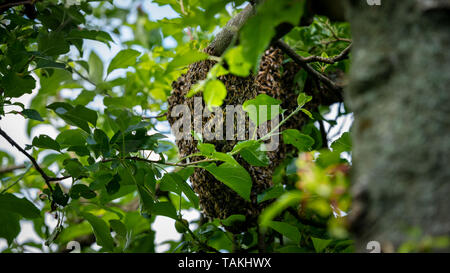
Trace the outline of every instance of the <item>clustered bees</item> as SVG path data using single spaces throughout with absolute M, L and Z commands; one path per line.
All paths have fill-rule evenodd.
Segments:
M 284 145 L 280 135 L 280 144 L 275 152 L 268 152 L 270 163 L 269 167 L 256 167 L 249 164 L 238 155 L 234 157 L 249 173 L 253 181 L 251 196 L 251 202 L 246 201 L 236 193 L 205 170 L 198 167 L 190 178 L 195 192 L 199 195 L 200 203 L 204 213 L 209 217 L 214 218 L 224 219 L 233 214 L 245 214 L 247 221 L 241 226 L 233 227 L 236 232 L 242 231 L 253 225 L 262 208 L 269 202 L 257 204 L 257 196 L 272 185 L 272 176 L 275 169 L 293 148 L 292 146 Z M 225 105 L 241 105 L 247 100 L 255 98 L 258 94 L 266 94 L 282 101 L 282 108 L 292 112 L 297 106 L 297 95 L 295 91 L 294 77 L 301 68 L 292 62 L 283 63 L 285 56 L 279 49 L 269 48 L 262 57 L 258 73 L 244 78 L 229 74 L 218 78 L 226 85 L 227 95 L 222 107 L 225 116 Z M 206 78 L 208 72 L 216 62 L 211 60 L 206 60 L 190 65 L 187 72 L 172 84 L 173 90 L 168 100 L 169 104 L 168 114 L 176 104 L 187 104 L 193 114 L 194 97 L 186 98 L 187 94 L 195 83 Z M 177 140 L 177 144 L 181 158 L 198 152 L 197 147 L 197 141 L 192 138 L 192 140 Z M 214 144 L 218 152 L 230 152 L 238 140 L 214 140 L 205 142 Z M 307 119 L 306 115 L 298 114 L 283 125 L 282 129 L 293 128 L 300 129 Z M 171 126 L 177 119 L 169 115 L 168 119 Z M 201 157 L 193 157 L 189 159 L 193 161 L 202 159 Z M 203 117 L 203 125 L 210 119 Z M 212 50 L 206 48 L 207 53 Z M 196 96 L 203 96 L 199 92 Z M 236 121 L 234 125 L 236 133 Z M 248 128 L 248 118 L 246 126 Z M 270 121 L 268 125 L 270 131 Z M 247 131 L 246 140 L 248 135 Z

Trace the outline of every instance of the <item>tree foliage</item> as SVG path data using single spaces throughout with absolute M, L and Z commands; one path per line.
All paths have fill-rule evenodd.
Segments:
M 4 119 L 9 115 L 20 115 L 27 120 L 28 137 L 42 125 L 50 125 L 59 132 L 56 137 L 40 134 L 22 148 L 2 130 L 2 137 L 12 145 L 11 150 L 1 151 L 0 236 L 8 241 L 6 252 L 19 252 L 31 247 L 44 251 L 64 251 L 67 242 L 80 241 L 85 252 L 155 252 L 154 222 L 157 217 L 171 217 L 182 239 L 164 242 L 169 246 L 168 252 L 352 252 L 352 243 L 345 228 L 343 214 L 350 206 L 347 175 L 350 165 L 351 143 L 347 133 L 332 139 L 325 127 L 334 129 L 339 118 L 349 114 L 343 102 L 333 106 L 339 112 L 334 117 L 326 119 L 332 107 L 318 104 L 313 112 L 306 109 L 312 98 L 305 94 L 305 82 L 316 74 L 301 69 L 295 78 L 298 107 L 294 109 L 281 109 L 281 124 L 294 115 L 306 114 L 310 120 L 303 128 L 286 130 L 280 133 L 285 143 L 291 145 L 293 151 L 274 172 L 273 186 L 257 196 L 257 203 L 267 202 L 267 206 L 259 217 L 257 225 L 244 232 L 233 234 L 225 228 L 246 220 L 244 215 L 233 215 L 225 219 L 184 219 L 183 214 L 190 210 L 201 211 L 199 200 L 188 179 L 195 167 L 204 169 L 245 199 L 249 201 L 253 178 L 235 158 L 238 154 L 251 166 L 267 166 L 269 160 L 262 146 L 273 131 L 264 137 L 240 142 L 228 153 L 218 152 L 213 145 L 199 141 L 198 147 L 202 160 L 181 163 L 166 122 L 167 99 L 172 89 L 171 84 L 193 63 L 208 59 L 218 62 L 205 80 L 198 82 L 191 95 L 201 92 L 208 108 L 221 106 L 228 92 L 218 77 L 228 74 L 244 77 L 253 74 L 281 23 L 294 24 L 293 28 L 283 39 L 307 66 L 319 74 L 334 80 L 347 72 L 350 66 L 346 55 L 336 59 L 351 43 L 348 23 L 331 22 L 327 17 L 316 16 L 310 25 L 297 25 L 306 13 L 304 1 L 266 1 L 248 21 L 222 56 L 210 56 L 203 51 L 230 19 L 245 7 L 246 2 L 238 0 L 153 0 L 153 5 L 172 10 L 176 15 L 171 18 L 155 19 L 146 1 L 128 1 L 125 7 L 113 1 L 72 1 L 45 0 L 8 6 L 8 1 L 1 1 L 0 30 L 0 117 Z M 280 101 L 264 94 L 244 103 L 244 109 L 252 121 L 259 125 L 272 119 L 274 115 L 261 116 L 249 106 L 280 105 Z M 32 221 L 34 230 L 50 249 L 32 242 L 16 243 L 22 220 Z M 13 158 L 13 150 L 26 154 L 29 160 L 22 166 Z M 113 57 L 105 59 L 102 49 L 116 52 Z M 27 94 L 34 95 L 28 106 L 21 99 Z M 56 223 L 45 220 L 48 214 L 57 219 Z M 286 55 L 285 62 L 295 62 L 292 56 Z M 91 248 L 94 242 L 101 248 Z

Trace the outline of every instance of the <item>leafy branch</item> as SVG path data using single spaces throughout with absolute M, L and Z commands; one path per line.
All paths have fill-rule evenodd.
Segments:
M 53 192 L 53 189 L 50 183 L 51 182 L 59 181 L 64 180 L 68 178 L 70 178 L 70 176 L 58 177 L 51 177 L 47 175 L 44 171 L 39 165 L 34 157 L 27 152 L 19 145 L 4 131 L 0 128 L 0 135 L 6 140 L 14 147 L 20 151 L 23 154 L 30 160 L 34 167 L 40 174 L 45 181 L 46 184 L 51 192 Z
M 343 88 L 321 73 L 317 71 L 307 63 L 315 61 L 313 60 L 308 60 L 298 54 L 287 44 L 283 40 L 279 40 L 274 44 L 282 50 L 298 64 L 303 68 L 311 75 L 325 84 L 329 88 L 334 91 L 341 92 L 343 91 Z M 338 59 L 346 57 L 341 54 L 335 57 L 339 57 Z M 348 54 L 350 48 L 347 48 L 344 53 Z

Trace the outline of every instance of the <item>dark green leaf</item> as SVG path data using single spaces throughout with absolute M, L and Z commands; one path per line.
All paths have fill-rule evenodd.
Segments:
M 71 130 L 66 130 L 62 132 L 56 137 L 56 141 L 60 144 L 61 147 L 78 146 L 82 146 L 86 144 L 86 140 L 88 136 L 87 133 L 82 130 L 78 129 L 69 129 Z
M 57 184 L 56 183 L 55 188 L 52 194 L 52 198 L 55 203 L 63 207 L 65 207 L 67 204 L 69 199 L 69 195 L 63 192 L 59 184 Z
M 96 193 L 90 189 L 89 188 L 89 187 L 83 184 L 77 184 L 71 187 L 69 194 L 72 199 L 78 199 L 81 197 L 85 198 L 86 199 L 91 199 L 96 197 Z
M 3 193 L 5 194 L 0 194 L 0 210 L 2 210 L 21 215 L 22 217 L 31 219 L 40 217 L 40 210 L 35 207 L 33 203 L 24 198 L 19 198 L 12 194 L 8 193 Z M 6 222 L 1 222 L 4 223 Z
M 322 253 L 326 248 L 332 241 L 333 240 L 328 240 L 312 237 L 311 237 L 314 247 L 317 253 Z
M 152 214 L 157 215 L 159 215 L 169 217 L 176 220 L 178 219 L 176 211 L 173 205 L 169 202 L 159 202 L 155 203 L 152 209 Z
M 37 111 L 33 109 L 26 109 L 22 111 L 22 114 L 27 118 L 39 121 L 44 121 L 38 111 Z
M 50 137 L 46 135 L 42 135 L 33 138 L 32 145 L 39 148 L 48 149 L 52 149 L 58 151 L 60 151 L 60 147 L 59 143 L 54 140 Z
M 0 86 L 3 88 L 5 97 L 19 97 L 25 94 L 30 94 L 35 87 L 36 83 L 35 79 L 31 75 L 19 76 L 14 72 L 12 71 L 7 73 L 4 77 L 0 79 Z
M 167 180 L 169 180 L 164 183 L 169 183 L 177 185 L 178 187 L 187 197 L 194 205 L 197 209 L 199 204 L 199 199 L 198 197 L 192 189 L 183 178 L 176 173 L 166 173 L 162 179 L 162 181 Z
M 301 236 L 301 235 L 298 229 L 294 226 L 287 223 L 276 221 L 271 221 L 268 226 L 280 233 L 284 236 L 288 238 L 298 244 L 300 242 Z
M 91 224 L 94 234 L 95 235 L 97 244 L 102 247 L 111 252 L 114 248 L 114 241 L 110 233 L 110 229 L 106 222 L 100 218 L 97 217 L 89 213 L 85 212 L 81 213 L 82 218 L 83 217 Z
M 0 238 L 4 238 L 7 240 L 8 244 L 12 244 L 14 240 L 19 234 L 21 229 L 20 226 L 20 215 L 10 212 L 9 211 L 0 209 L 0 224 L 0 234 Z
M 298 150 L 299 152 L 303 152 L 310 151 L 311 148 L 314 144 L 314 139 L 313 139 L 309 136 L 303 134 L 298 131 L 299 130 L 293 129 L 288 129 L 284 131 L 283 132 L 283 140 L 285 144 L 291 144 L 295 146 Z
M 252 142 L 252 144 L 240 150 L 240 155 L 249 163 L 254 166 L 263 167 L 268 166 L 270 162 L 270 161 L 267 155 L 266 151 L 263 150 L 263 143 L 251 140 L 248 142 Z

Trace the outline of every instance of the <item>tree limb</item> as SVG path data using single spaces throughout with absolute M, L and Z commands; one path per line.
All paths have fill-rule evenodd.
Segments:
M 305 58 L 299 55 L 290 47 L 284 41 L 280 40 L 278 40 L 275 44 L 276 46 L 282 50 L 298 64 L 308 72 L 308 73 L 322 82 L 330 89 L 334 91 L 341 92 L 343 91 L 343 87 L 339 86 L 326 76 L 317 71 L 309 65 L 307 61 L 305 61 Z
M 28 4 L 34 4 L 32 3 L 36 1 L 34 0 L 25 0 L 23 1 L 11 1 L 7 3 L 0 5 L 0 13 L 1 13 L 6 10 L 12 7 Z
M 346 48 L 338 55 L 332 58 L 326 58 L 318 56 L 316 56 L 302 57 L 304 62 L 308 63 L 315 62 L 320 62 L 330 64 L 334 64 L 347 58 L 351 50 L 352 46 L 352 44 L 351 44 Z
M 6 140 L 14 147 L 17 149 L 29 159 L 32 163 L 34 167 L 40 174 L 45 181 L 46 184 L 51 192 L 54 190 L 51 186 L 50 182 L 59 181 L 69 178 L 70 178 L 70 176 L 58 177 L 49 177 L 39 165 L 36 161 L 34 157 L 32 156 L 21 147 L 4 131 L 0 128 L 0 135 Z
M 259 2 L 262 1 L 258 1 L 254 4 L 249 4 L 239 13 L 228 21 L 224 28 L 217 34 L 212 42 L 208 47 L 212 50 L 211 54 L 215 56 L 221 56 L 229 46 L 233 40 L 237 35 L 248 19 L 256 13 L 256 9 Z
M 26 167 L 25 164 L 19 164 L 21 165 L 8 166 L 0 169 L 0 175 L 12 172 L 16 170 L 23 169 Z

